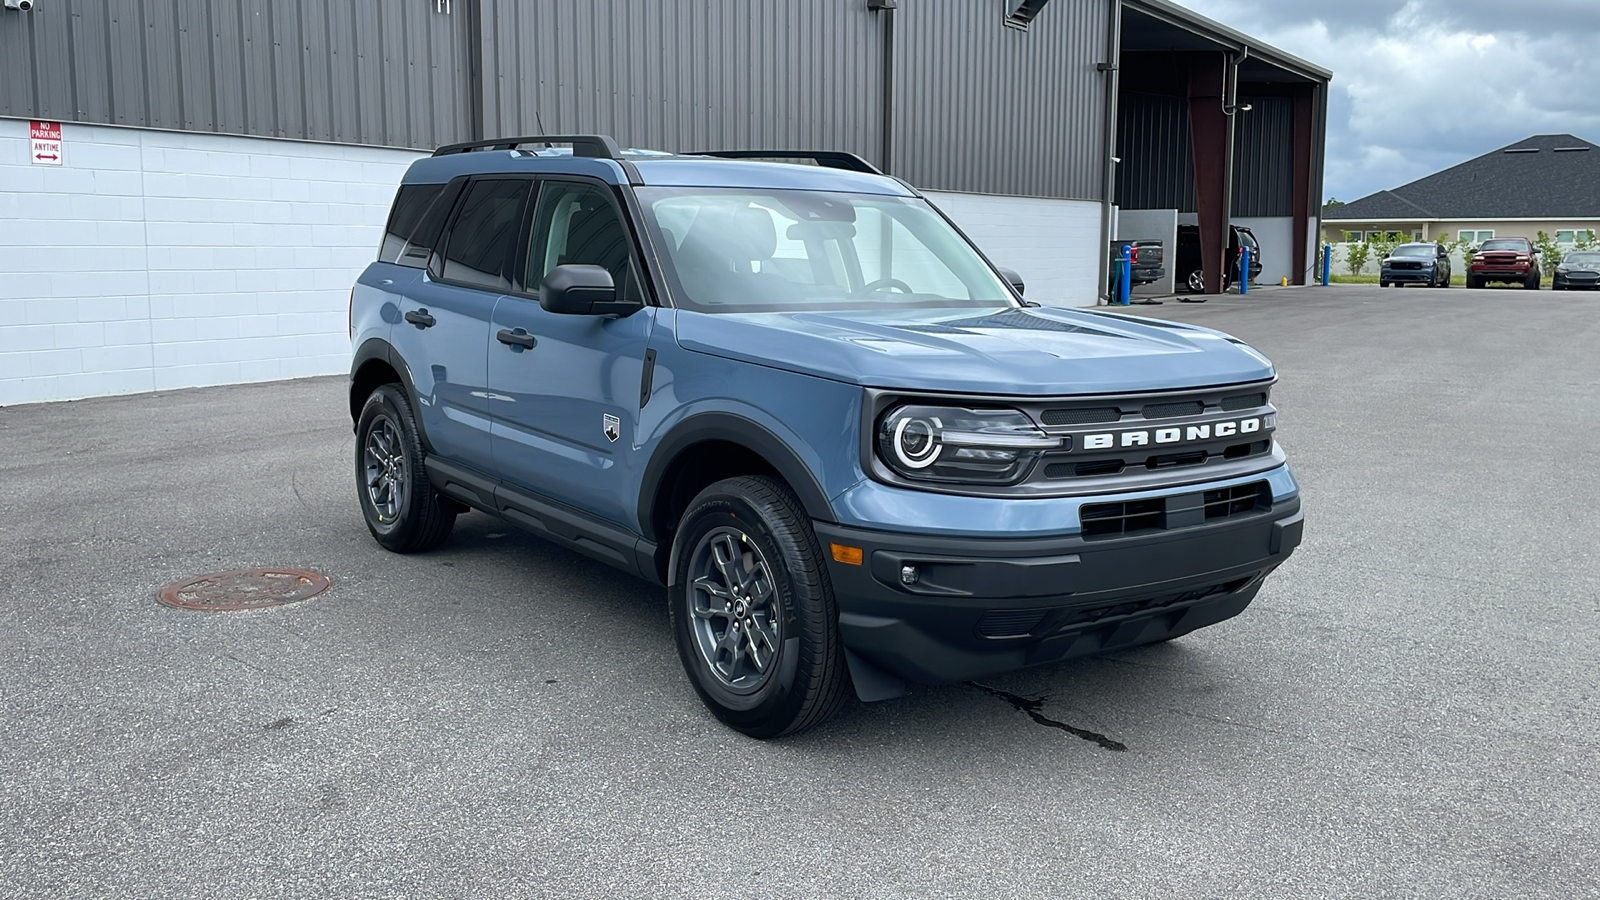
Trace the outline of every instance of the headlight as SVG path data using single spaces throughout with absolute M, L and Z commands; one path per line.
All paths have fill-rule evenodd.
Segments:
M 893 408 L 880 419 L 877 436 L 877 450 L 882 461 L 902 477 L 920 481 L 1010 484 L 1022 479 L 1042 452 L 1063 447 L 1066 440 L 1044 434 L 1022 412 L 1006 409 L 975 409 L 934 406 L 906 405 Z

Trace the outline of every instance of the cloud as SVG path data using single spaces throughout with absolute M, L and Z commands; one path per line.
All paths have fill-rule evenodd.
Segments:
M 1187 6 L 1336 72 L 1330 100 L 1327 194 L 1348 200 L 1401 184 L 1537 133 L 1570 133 L 1600 139 L 1600 93 L 1592 90 L 1591 48 L 1600 43 L 1600 3 L 1595 0 L 1520 0 L 1511 16 L 1505 0 L 1415 0 L 1401 4 L 1349 0 L 1341 5 L 1290 0 L 1187 0 Z

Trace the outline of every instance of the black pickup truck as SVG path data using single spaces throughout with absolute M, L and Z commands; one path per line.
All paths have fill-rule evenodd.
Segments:
M 1164 265 L 1165 249 L 1160 240 L 1116 240 L 1110 244 L 1111 267 L 1109 274 L 1109 286 L 1114 295 L 1122 271 L 1121 266 L 1124 247 L 1132 247 L 1131 287 L 1157 282 L 1166 276 Z

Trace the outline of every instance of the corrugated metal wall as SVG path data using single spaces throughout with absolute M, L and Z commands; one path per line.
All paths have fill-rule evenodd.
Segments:
M 1117 204 L 1124 209 L 1176 209 L 1182 212 L 1196 212 L 1191 133 L 1186 97 L 1124 91 L 1119 100 L 1119 153 L 1122 158 L 1116 188 Z M 1280 217 L 1293 215 L 1294 168 L 1293 101 L 1287 97 L 1240 94 L 1240 104 L 1253 107 L 1238 114 L 1235 147 L 1233 213 L 1236 217 Z
M 845 149 L 882 163 L 884 14 L 857 0 L 454 0 L 447 15 L 434 0 L 41 0 L 33 12 L 0 14 L 0 115 L 423 148 L 470 138 L 473 120 L 471 50 L 482 52 L 483 131 L 487 136 L 594 131 L 613 134 L 624 144 L 674 150 L 759 147 Z M 1105 77 L 1094 65 L 1104 57 L 1111 0 L 1053 0 L 1025 31 L 1003 25 L 1006 0 L 902 0 L 896 16 L 894 172 L 927 189 L 1098 200 L 1102 174 Z
M 1241 92 L 1240 105 L 1250 105 L 1253 109 L 1239 113 L 1235 143 L 1234 215 L 1240 217 L 1283 217 L 1293 215 L 1294 185 L 1294 102 L 1290 97 L 1270 96 L 1252 96 Z
M 1106 57 L 1109 0 L 1052 0 L 1025 31 L 1003 26 L 1004 0 L 901 0 L 896 65 L 897 84 L 893 172 L 924 188 L 1077 199 L 1100 200 L 1104 156 L 1105 76 L 1095 65 Z
M 593 0 L 530 3 L 525 0 L 483 0 L 485 133 L 491 135 L 591 132 L 611 133 L 623 145 L 669 150 L 779 148 L 842 149 L 877 161 L 881 150 L 882 18 L 866 9 L 865 0 L 708 0 L 646 3 Z
M 1117 205 L 1125 209 L 1176 209 L 1183 213 L 1197 210 L 1188 101 L 1185 97 L 1125 91 L 1119 97 L 1118 150 L 1121 160 L 1116 187 Z
M 0 14 L 0 115 L 420 148 L 463 138 L 470 127 L 466 95 L 469 37 L 466 16 L 441 14 L 422 0 L 55 0 L 40 0 L 31 13 Z

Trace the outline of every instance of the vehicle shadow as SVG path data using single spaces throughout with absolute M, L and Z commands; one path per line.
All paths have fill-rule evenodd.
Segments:
M 948 735 L 983 722 L 1008 734 L 1067 741 L 1093 751 L 1121 752 L 1129 749 L 1128 725 L 1168 716 L 1173 708 L 1206 703 L 1215 690 L 1209 686 L 1215 659 L 1189 649 L 1182 640 L 1028 669 L 974 682 L 942 685 L 909 685 L 906 697 L 868 704 L 851 697 L 836 717 L 809 731 L 782 741 L 796 751 L 825 753 L 839 741 L 851 746 L 921 740 L 926 735 Z M 591 653 L 628 662 L 630 669 L 669 681 L 646 702 L 672 704 L 662 715 L 688 715 L 706 729 L 723 729 L 701 706 L 679 664 L 667 613 L 665 590 L 484 515 L 472 514 L 461 517 L 450 542 L 428 557 L 458 571 L 477 571 L 490 586 L 513 581 L 527 586 L 527 591 L 502 598 L 520 622 L 550 643 L 585 642 Z

